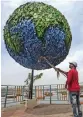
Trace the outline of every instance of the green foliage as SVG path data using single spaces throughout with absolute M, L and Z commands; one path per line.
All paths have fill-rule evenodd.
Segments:
M 17 35 L 19 34 L 11 36 L 10 34 L 7 26 L 5 26 L 4 31 L 4 39 L 7 46 L 9 46 L 9 48 L 11 48 L 14 52 L 15 53 L 17 54 L 18 53 L 22 50 L 22 45 L 20 39 L 16 39 L 19 37 Z
M 6 28 L 5 26 L 6 30 L 5 28 L 4 31 L 5 36 L 4 37 L 7 43 L 14 51 L 19 52 L 20 52 L 22 48 L 21 43 L 19 40 L 17 43 L 16 38 L 17 40 L 17 36 L 15 36 L 13 41 L 16 43 L 12 44 L 11 37 L 10 33 L 9 32 L 10 28 L 17 25 L 20 21 L 25 19 L 29 20 L 27 19 L 32 19 L 33 23 L 34 21 L 36 31 L 38 38 L 42 40 L 42 42 L 44 42 L 43 38 L 45 30 L 50 26 L 54 25 L 54 26 L 58 25 L 63 28 L 64 31 L 66 35 L 65 42 L 67 48 L 69 49 L 69 48 L 71 44 L 71 40 L 72 38 L 70 28 L 67 21 L 64 16 L 65 15 L 63 15 L 55 8 L 49 5 L 43 4 L 45 3 L 34 2 L 30 3 L 32 2 L 28 2 L 27 4 L 22 5 L 14 11 L 15 12 L 11 15 L 6 24 Z M 7 25 L 9 26 L 7 29 Z
M 25 85 L 30 85 L 31 83 L 32 74 L 30 73 L 29 72 L 28 77 L 24 82 L 27 84 Z M 33 77 L 33 83 L 37 80 L 42 78 L 43 74 L 44 73 L 41 73 Z

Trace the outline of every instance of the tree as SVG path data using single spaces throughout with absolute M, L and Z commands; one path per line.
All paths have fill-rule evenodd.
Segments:
M 25 82 L 25 85 L 29 86 L 31 82 L 32 73 L 29 73 L 27 79 L 23 82 Z M 41 73 L 33 77 L 33 83 L 37 80 L 41 78 L 43 75 L 43 73 Z
M 29 94 L 29 99 L 31 99 L 31 85 L 32 73 L 29 73 L 27 78 L 24 82 L 26 83 L 24 84 L 28 86 Z M 43 75 L 43 73 L 41 73 L 35 76 L 33 76 L 33 83 L 37 80 L 41 78 Z

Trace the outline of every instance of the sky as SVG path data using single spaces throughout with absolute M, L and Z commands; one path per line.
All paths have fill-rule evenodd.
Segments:
M 72 42 L 70 50 L 68 55 L 64 61 L 60 63 L 57 67 L 58 67 L 66 71 L 70 70 L 68 69 L 69 65 L 68 63 L 72 61 L 76 61 L 78 64 L 78 68 L 77 68 L 79 72 L 79 82 L 83 82 L 83 1 L 69 0 L 34 0 L 35 1 L 43 2 L 47 4 L 51 5 L 58 9 L 66 18 L 70 26 L 72 34 Z M 13 58 L 11 58 L 6 49 L 5 46 L 3 38 L 3 29 L 5 25 L 7 20 L 11 14 L 12 14 L 15 9 L 21 5 L 33 0 L 3 0 L 1 2 L 1 84 L 4 85 L 24 85 L 24 81 L 27 77 L 29 72 L 31 72 L 31 70 L 27 68 L 22 67 L 22 66 L 15 62 Z M 65 83 L 66 79 L 64 76 L 60 75 L 60 78 L 58 79 L 57 80 L 56 73 L 53 69 L 46 70 L 34 71 L 34 75 L 38 74 L 42 72 L 43 74 L 42 78 L 34 83 L 34 85 L 38 85 L 53 84 L 61 84 Z

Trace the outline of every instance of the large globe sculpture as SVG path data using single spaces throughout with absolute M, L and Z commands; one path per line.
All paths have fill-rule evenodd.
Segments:
M 63 15 L 55 8 L 49 5 L 43 3 L 37 2 L 30 2 L 23 5 L 22 5 L 14 11 L 12 15 L 8 19 L 4 28 L 4 38 L 6 47 L 8 52 L 13 59 L 18 63 L 23 66 L 27 68 L 38 70 L 51 68 L 52 67 L 48 65 L 45 60 L 41 60 L 39 63 L 38 61 L 41 56 L 47 57 L 50 63 L 54 65 L 55 66 L 57 65 L 65 59 L 69 52 L 70 47 L 72 38 L 70 28 L 67 21 Z

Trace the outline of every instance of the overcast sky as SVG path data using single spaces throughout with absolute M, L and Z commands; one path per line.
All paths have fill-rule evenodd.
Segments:
M 72 34 L 72 43 L 69 54 L 68 55 L 66 59 L 60 64 L 57 66 L 67 71 L 68 69 L 69 71 L 68 66 L 68 62 L 71 61 L 76 61 L 78 64 L 79 78 L 80 82 L 83 82 L 83 1 L 79 1 L 67 0 L 66 1 L 62 0 L 33 0 L 42 2 L 41 1 L 45 3 L 49 4 L 53 6 L 63 13 L 68 21 L 69 25 L 70 25 Z M 6 22 L 9 17 L 13 12 L 16 8 L 23 4 L 31 0 L 2 0 L 1 5 L 1 32 L 1 52 L 1 82 L 2 84 L 11 85 L 23 85 L 24 83 L 24 81 L 27 77 L 29 72 L 31 72 L 31 70 L 23 67 L 17 63 L 11 58 L 6 49 L 4 44 L 3 37 L 3 29 Z M 43 73 L 43 78 L 35 82 L 35 85 L 44 84 L 50 84 L 65 83 L 66 79 L 61 74 L 59 80 L 57 80 L 55 71 L 52 69 L 49 70 L 35 71 L 35 74 L 37 74 L 41 72 Z

